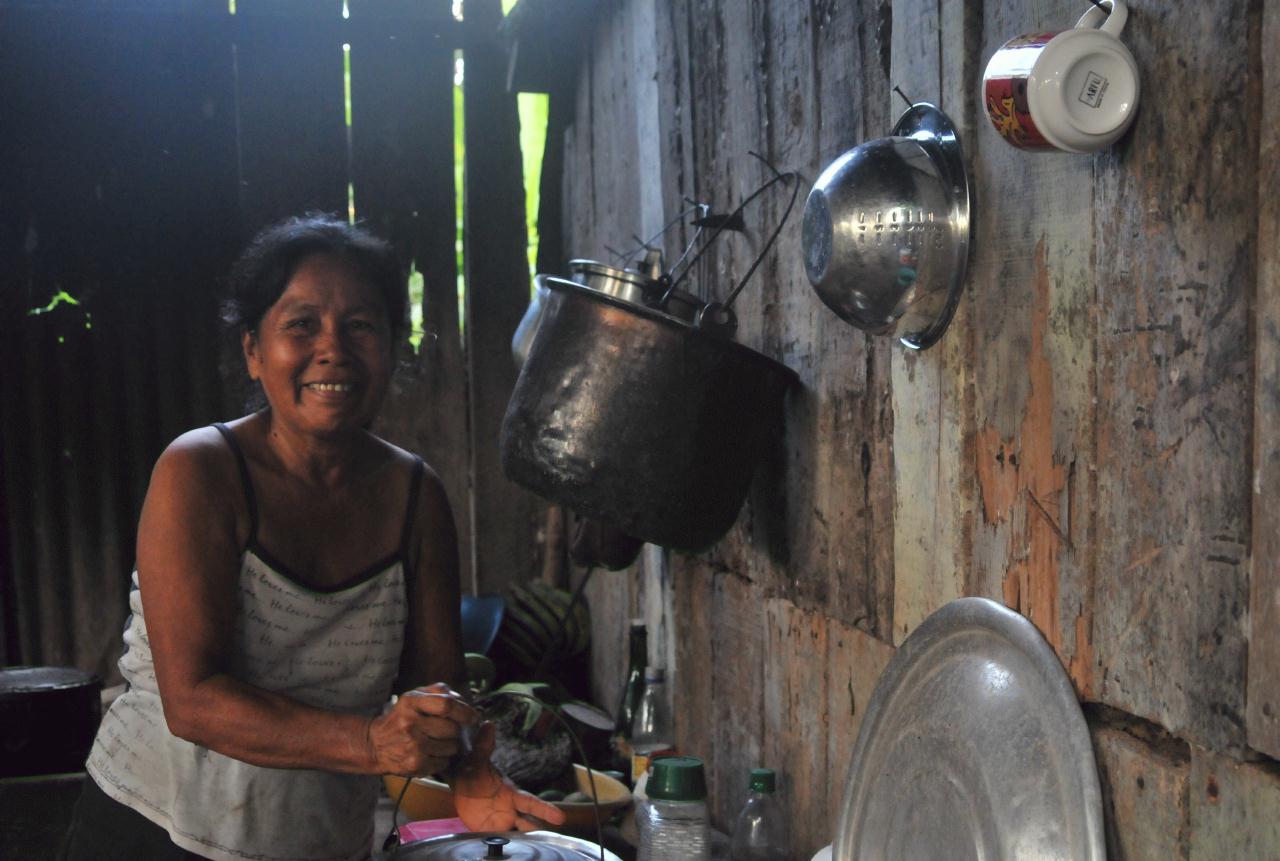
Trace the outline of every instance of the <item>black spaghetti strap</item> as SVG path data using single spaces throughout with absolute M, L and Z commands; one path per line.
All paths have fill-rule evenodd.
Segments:
M 252 546 L 256 540 L 258 522 L 255 497 L 246 459 L 231 430 L 224 423 L 218 422 L 213 425 L 221 434 L 235 456 L 240 473 L 250 520 L 250 530 L 246 546 Z
M 410 557 L 409 550 L 409 545 L 421 482 L 425 471 L 425 464 L 420 456 L 415 455 L 415 466 L 408 497 L 408 503 L 405 516 L 400 545 L 401 549 L 401 556 L 407 568 Z

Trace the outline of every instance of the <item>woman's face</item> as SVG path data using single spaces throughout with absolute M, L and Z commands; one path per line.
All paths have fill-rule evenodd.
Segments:
M 242 340 L 250 376 L 261 383 L 275 421 L 282 421 L 297 431 L 323 437 L 336 435 L 366 426 L 375 416 L 387 390 L 393 365 L 387 310 L 378 292 L 358 268 L 340 256 L 323 254 L 303 258 L 278 300 L 266 311 L 255 332 L 246 332 Z

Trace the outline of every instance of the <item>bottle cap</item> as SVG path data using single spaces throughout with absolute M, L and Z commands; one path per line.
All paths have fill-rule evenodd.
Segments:
M 646 666 L 644 673 L 644 680 L 647 682 L 665 682 L 665 668 L 658 666 Z
M 688 756 L 667 756 L 654 759 L 651 765 L 652 772 L 646 784 L 646 792 L 651 799 L 674 801 L 696 801 L 705 799 L 707 794 L 703 762 L 699 758 Z
M 751 770 L 750 775 L 750 790 L 754 792 L 767 793 L 774 793 L 776 786 L 775 772 L 771 769 L 765 768 L 756 768 Z

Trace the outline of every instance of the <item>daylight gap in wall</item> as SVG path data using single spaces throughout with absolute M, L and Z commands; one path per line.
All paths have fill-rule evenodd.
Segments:
M 355 225 L 356 220 L 355 193 L 354 189 L 352 164 L 353 160 L 351 62 L 351 46 L 348 42 L 342 45 L 343 55 L 344 81 L 344 113 L 346 145 L 347 173 L 348 177 L 347 190 L 347 211 L 349 224 Z M 348 17 L 345 1 L 343 11 L 343 18 Z
M 464 85 L 464 59 L 461 51 L 454 51 L 453 105 L 454 122 L 455 236 L 458 317 L 460 333 L 465 331 L 465 298 L 466 292 L 464 234 L 465 156 Z M 461 20 L 461 3 L 454 3 L 454 16 Z

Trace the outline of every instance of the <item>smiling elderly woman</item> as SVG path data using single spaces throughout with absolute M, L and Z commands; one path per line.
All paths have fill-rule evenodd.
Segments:
M 261 385 L 267 407 L 235 421 L 190 431 L 171 443 L 155 465 L 138 532 L 138 559 L 120 668 L 129 686 L 107 712 L 87 765 L 90 776 L 65 848 L 67 858 L 361 859 L 370 853 L 379 774 L 446 775 L 453 785 L 460 817 L 474 830 L 528 829 L 563 817 L 554 807 L 518 790 L 489 764 L 493 731 L 482 727 L 470 749 L 466 743 L 478 714 L 453 690 L 463 682 L 457 552 L 452 514 L 438 478 L 420 459 L 368 431 L 387 391 L 406 302 L 404 274 L 386 243 L 341 221 L 310 216 L 276 225 L 257 237 L 234 268 L 226 317 L 239 333 L 249 376 Z M 410 691 L 383 713 L 393 690 Z

